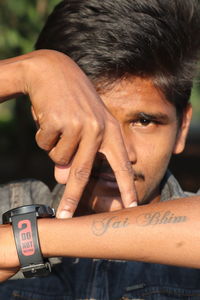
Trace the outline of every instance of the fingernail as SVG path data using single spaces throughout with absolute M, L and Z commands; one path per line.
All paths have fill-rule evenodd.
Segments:
M 138 206 L 137 202 L 133 202 L 127 207 L 129 208 L 133 207 L 137 207 Z
M 60 211 L 57 215 L 57 218 L 63 219 L 72 218 L 72 213 L 66 210 L 64 210 Z

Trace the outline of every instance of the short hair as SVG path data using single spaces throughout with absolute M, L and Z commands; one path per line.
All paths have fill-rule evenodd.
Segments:
M 36 43 L 36 49 L 52 49 L 63 52 L 72 58 L 90 78 L 94 84 L 103 90 L 117 80 L 131 76 L 138 76 L 146 78 L 151 78 L 155 86 L 163 92 L 168 101 L 175 105 L 178 117 L 181 116 L 188 103 L 191 92 L 193 79 L 200 46 L 200 5 L 198 0 L 83 0 L 65 0 L 56 6 L 53 12 L 49 17 Z

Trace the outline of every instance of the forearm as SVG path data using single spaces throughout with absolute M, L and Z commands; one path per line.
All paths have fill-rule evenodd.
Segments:
M 164 203 L 153 204 L 111 213 L 99 214 L 63 220 L 56 219 L 52 220 L 39 220 L 39 234 L 41 243 L 42 251 L 45 256 L 63 256 L 86 257 L 112 259 L 121 259 L 151 262 L 185 266 L 190 267 L 200 267 L 199 257 L 200 249 L 200 228 L 199 207 L 200 205 L 198 197 L 197 198 L 176 200 Z

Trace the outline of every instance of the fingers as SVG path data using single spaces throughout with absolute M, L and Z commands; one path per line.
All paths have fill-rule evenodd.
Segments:
M 104 153 L 112 168 L 115 174 L 121 194 L 122 202 L 124 207 L 132 207 L 137 205 L 137 197 L 134 184 L 134 175 L 132 167 L 128 157 L 121 133 L 118 126 L 114 126 L 111 131 L 108 131 L 109 138 L 104 135 L 105 141 L 100 149 L 102 138 L 96 139 L 98 138 L 94 135 L 93 140 L 88 133 L 84 135 L 81 141 L 77 152 L 73 160 L 70 170 L 70 172 L 68 167 L 64 167 L 56 168 L 56 176 L 60 183 L 64 177 L 65 182 L 61 182 L 66 184 L 66 176 L 68 176 L 67 185 L 59 206 L 57 212 L 57 218 L 67 218 L 72 217 L 76 209 L 85 187 L 89 179 L 95 155 L 98 150 Z
M 79 142 L 80 142 L 80 131 L 72 130 L 69 131 L 68 128 L 61 137 L 53 149 L 48 153 L 50 158 L 57 164 L 63 166 L 65 166 L 69 164 L 77 150 Z
M 40 148 L 46 151 L 50 151 L 57 142 L 59 138 L 61 133 L 59 131 L 55 131 L 55 128 L 49 126 L 48 125 L 48 122 L 47 125 L 48 127 L 45 128 L 46 127 L 40 127 L 37 132 L 35 138 L 37 143 Z
M 112 126 L 112 132 L 108 133 L 110 138 L 106 139 L 107 143 L 103 145 L 100 151 L 105 155 L 110 165 L 114 172 L 117 181 L 121 196 L 123 204 L 125 208 L 137 206 L 137 194 L 135 189 L 134 180 L 134 172 L 126 150 L 121 133 L 119 126 Z
M 86 185 L 89 180 L 90 175 L 94 159 L 100 145 L 100 141 L 96 140 L 92 142 L 91 137 L 90 139 L 86 134 L 81 141 L 77 152 L 73 160 L 70 170 L 65 191 L 59 205 L 57 212 L 57 218 L 67 218 L 72 217 L 77 207 L 83 192 Z
M 37 118 L 36 114 L 32 105 L 31 106 L 31 110 L 32 116 L 34 121 L 37 122 Z
M 69 176 L 71 166 L 71 162 L 70 164 L 62 166 L 60 165 L 55 165 L 54 171 L 54 175 L 57 182 L 61 184 L 66 184 Z
M 76 151 L 80 142 L 80 138 L 83 128 L 81 121 L 77 119 L 77 116 L 71 116 L 71 119 L 67 119 L 62 116 L 59 121 L 57 117 L 53 117 L 51 123 L 48 117 L 43 116 L 43 120 L 41 117 L 39 128 L 36 134 L 36 141 L 39 147 L 48 152 L 49 157 L 58 165 L 68 165 Z M 36 118 L 33 108 L 32 110 L 33 116 Z M 39 121 L 36 122 L 39 124 Z
M 37 133 L 37 141 L 40 141 L 40 148 L 42 144 L 43 149 L 48 150 L 49 148 L 48 156 L 58 165 L 59 165 L 63 166 L 68 165 L 77 149 L 79 143 L 80 137 L 79 139 L 80 133 L 72 130 L 71 131 L 70 133 L 68 129 L 59 137 L 55 132 L 51 132 L 48 130 L 45 131 L 40 129 Z
M 85 122 L 84 129 L 80 130 L 80 126 L 75 126 L 69 131 L 67 128 L 58 141 L 57 142 L 57 137 L 51 128 L 43 128 L 38 131 L 37 136 L 38 139 L 43 146 L 47 148 L 53 143 L 56 145 L 49 151 L 49 155 L 55 163 L 63 167 L 55 167 L 55 173 L 56 179 L 61 183 L 66 183 L 67 179 L 67 186 L 59 207 L 57 215 L 60 217 L 67 217 L 72 216 L 77 206 L 81 196 L 89 178 L 94 158 L 97 151 L 103 152 L 115 174 L 121 195 L 122 201 L 124 207 L 137 206 L 137 197 L 134 185 L 134 176 L 133 171 L 123 140 L 119 125 L 116 120 L 106 119 L 107 125 L 105 131 L 96 124 L 91 130 Z M 72 159 L 74 157 L 73 162 L 68 175 L 68 181 L 66 175 L 66 169 Z

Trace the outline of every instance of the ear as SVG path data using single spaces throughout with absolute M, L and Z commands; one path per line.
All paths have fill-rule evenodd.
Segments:
M 178 154 L 182 152 L 184 150 L 187 136 L 188 134 L 189 129 L 192 117 L 192 108 L 191 104 L 188 104 L 183 114 L 183 118 L 182 123 L 179 129 L 178 129 L 176 141 L 173 152 L 173 154 Z

